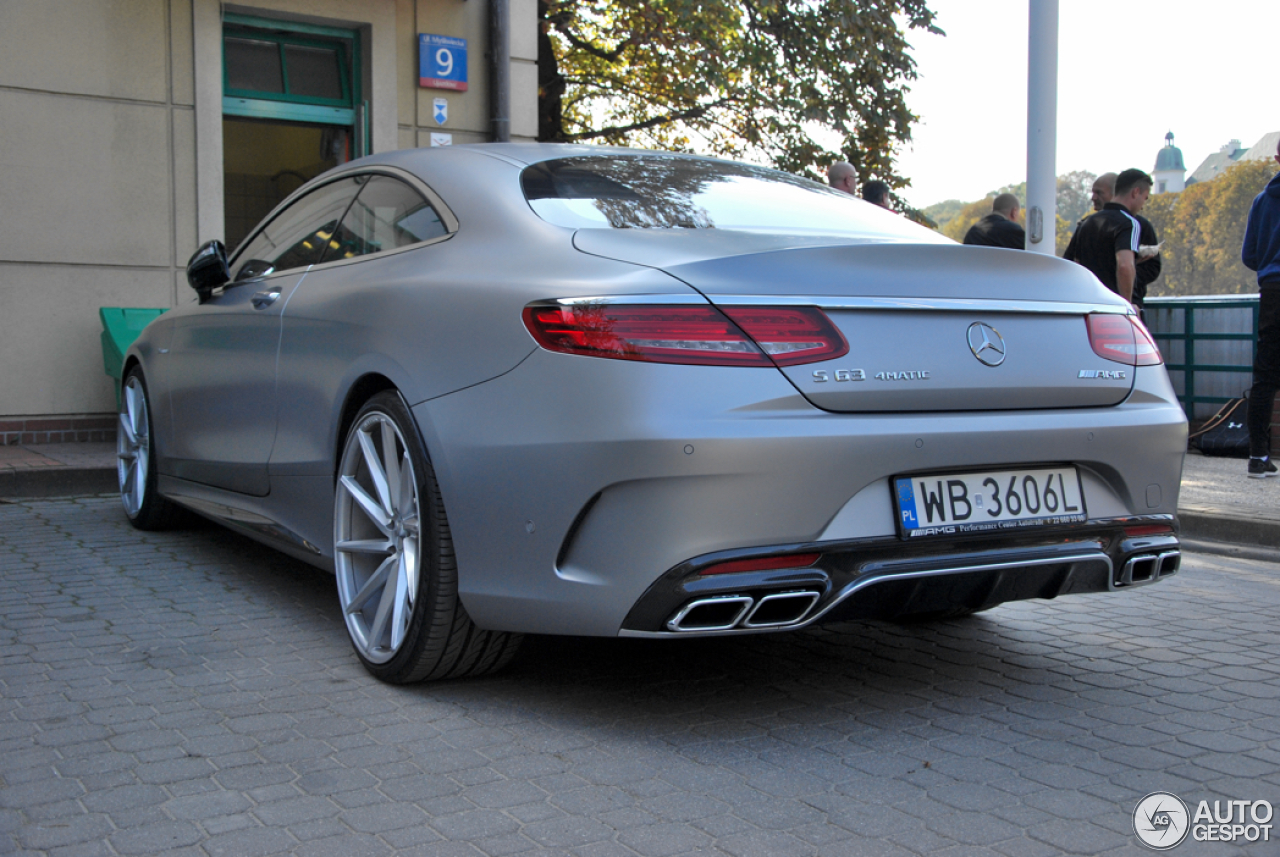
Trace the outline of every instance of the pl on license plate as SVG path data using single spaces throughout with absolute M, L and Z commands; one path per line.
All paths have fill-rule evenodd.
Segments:
M 1009 530 L 1035 526 L 1085 522 L 1086 514 L 1079 477 L 1075 467 L 1062 467 L 995 471 L 957 474 L 904 476 L 893 479 L 899 525 L 904 538 Z

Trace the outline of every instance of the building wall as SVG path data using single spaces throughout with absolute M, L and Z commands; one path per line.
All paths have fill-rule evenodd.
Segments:
M 113 385 L 102 369 L 97 309 L 102 306 L 170 307 L 191 299 L 183 271 L 187 259 L 201 241 L 222 237 L 224 219 L 221 90 L 221 14 L 226 11 L 361 29 L 364 41 L 364 97 L 369 103 L 373 151 L 429 144 L 432 130 L 452 133 L 455 145 L 490 139 L 487 45 L 489 5 L 485 0 L 254 0 L 238 4 L 208 0 L 3 0 L 0 4 L 0 195 L 7 212 L 0 234 L 0 366 L 0 422 L 7 426 L 112 413 L 115 406 Z M 536 136 L 536 0 L 510 0 L 512 28 L 512 136 L 518 140 Z M 417 88 L 417 34 L 422 31 L 468 39 L 469 89 L 465 94 Z M 432 117 L 434 97 L 449 98 L 449 121 L 439 127 Z
M 104 305 L 169 306 L 176 300 L 180 260 L 196 240 L 193 213 L 189 200 L 195 183 L 190 0 L 6 0 L 0 4 L 0 196 L 7 213 L 0 238 L 0 412 L 4 416 L 61 415 L 108 412 L 114 408 L 113 388 L 102 371 L 97 308 Z

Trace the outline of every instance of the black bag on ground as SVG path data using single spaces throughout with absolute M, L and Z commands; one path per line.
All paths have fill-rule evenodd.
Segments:
M 1235 398 L 1226 403 L 1195 432 L 1189 435 L 1188 444 L 1190 448 L 1199 449 L 1204 455 L 1242 458 L 1248 458 L 1250 453 L 1249 433 L 1247 425 L 1247 400 L 1243 398 Z

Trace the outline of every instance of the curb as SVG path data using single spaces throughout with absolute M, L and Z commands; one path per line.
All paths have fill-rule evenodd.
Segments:
M 1194 542 L 1201 541 L 1253 546 L 1274 549 L 1280 548 L 1280 518 L 1260 515 L 1255 512 L 1244 518 L 1239 507 L 1185 507 L 1178 510 L 1181 537 Z
M 111 493 L 118 492 L 117 474 L 115 468 L 57 467 L 43 467 L 39 468 L 0 470 L 0 498 L 8 499 L 25 498 L 44 498 Z

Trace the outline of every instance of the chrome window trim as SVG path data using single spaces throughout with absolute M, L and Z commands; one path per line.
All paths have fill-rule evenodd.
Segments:
M 299 198 L 331 183 L 353 177 L 382 175 L 403 181 L 424 196 L 425 200 L 437 211 L 446 230 L 444 235 L 378 253 L 327 262 L 321 264 L 280 270 L 253 280 L 257 282 L 282 274 L 291 274 L 336 266 L 373 258 L 379 258 L 447 240 L 457 233 L 459 225 L 458 219 L 439 196 L 415 174 L 398 167 L 386 165 L 371 166 L 339 167 L 327 174 L 324 181 L 314 184 L 308 182 L 293 192 L 268 213 L 228 258 L 228 268 L 234 268 L 240 254 L 275 217 Z M 233 281 L 227 285 L 237 285 L 251 280 Z
M 541 305 L 612 304 L 712 303 L 722 306 L 758 305 L 765 306 L 815 306 L 830 310 L 915 311 L 951 311 L 955 312 L 1078 315 L 1091 313 L 1136 314 L 1130 308 L 1115 305 L 1074 302 L 990 299 L 978 300 L 942 298 L 893 298 L 836 296 L 714 295 L 710 300 L 699 295 L 651 294 L 643 295 L 598 296 L 552 299 L 536 302 Z

